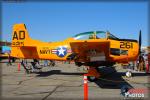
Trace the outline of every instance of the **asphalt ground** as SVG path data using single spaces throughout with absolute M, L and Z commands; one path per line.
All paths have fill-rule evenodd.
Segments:
M 0 64 L 1 64 L 1 100 L 13 99 L 24 100 L 22 99 L 28 100 L 32 99 L 39 100 L 51 100 L 55 99 L 60 100 L 78 100 L 78 99 L 82 100 L 84 99 L 83 78 L 83 74 L 87 72 L 83 67 L 78 68 L 78 67 L 73 64 L 65 64 L 61 62 L 57 62 L 55 66 L 53 67 L 44 67 L 42 68 L 42 72 L 27 74 L 22 66 L 20 71 L 18 71 L 18 64 L 17 62 L 12 64 L 11 66 L 7 66 L 7 60 L 3 60 Z M 123 69 L 122 66 L 117 65 L 116 69 L 108 68 L 105 69 L 103 68 L 100 69 L 104 76 L 95 82 L 88 82 L 88 94 L 89 100 L 118 99 L 125 99 L 125 97 L 120 94 L 122 86 L 127 85 L 133 88 L 138 89 L 146 89 L 150 88 L 149 77 L 150 79 L 149 75 L 148 75 L 143 72 L 133 72 L 133 77 L 129 78 L 125 77 L 125 73 L 124 72 L 128 69 Z M 148 91 L 144 93 L 144 98 L 141 99 L 148 99 L 149 95 Z M 116 70 L 117 72 L 114 71 Z M 133 99 L 135 98 L 130 98 Z

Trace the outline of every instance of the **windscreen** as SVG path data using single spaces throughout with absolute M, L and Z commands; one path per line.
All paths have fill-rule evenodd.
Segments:
M 77 40 L 84 40 L 89 39 L 93 39 L 106 38 L 106 32 L 102 31 L 92 31 L 88 32 L 80 33 L 74 36 L 73 38 Z

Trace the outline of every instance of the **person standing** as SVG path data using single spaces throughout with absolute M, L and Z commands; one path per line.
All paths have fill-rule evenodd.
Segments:
M 48 60 L 44 60 L 44 67 L 48 66 Z
M 144 71 L 144 65 L 145 67 L 144 60 L 143 56 L 141 56 L 140 54 L 139 58 L 139 62 L 138 71 Z
M 12 65 L 11 60 L 10 54 L 8 52 L 8 64 L 6 65 Z

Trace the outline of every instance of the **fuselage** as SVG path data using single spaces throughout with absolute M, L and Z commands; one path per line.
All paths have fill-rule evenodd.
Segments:
M 12 42 L 11 55 L 13 57 L 27 59 L 39 59 L 58 60 L 68 60 L 68 57 L 75 55 L 75 56 L 71 58 L 76 62 L 88 62 L 102 62 L 107 63 L 112 62 L 127 63 L 127 62 L 136 60 L 138 56 L 139 52 L 139 45 L 137 41 L 132 39 L 120 39 L 114 36 L 108 32 L 100 31 L 90 32 L 86 32 L 78 34 L 73 37 L 67 39 L 63 41 L 55 42 L 44 42 L 37 40 L 32 39 L 30 38 L 26 28 L 25 24 L 15 24 L 13 28 L 12 38 Z M 81 38 L 85 36 L 88 38 Z
M 122 40 L 101 39 L 97 39 L 81 40 L 76 40 L 73 38 L 68 38 L 67 40 L 56 42 L 47 43 L 36 40 L 30 40 L 30 42 L 31 44 L 27 46 L 23 46 L 19 48 L 17 47 L 11 49 L 17 49 L 15 53 L 12 53 L 13 56 L 17 57 L 18 54 L 18 57 L 29 59 L 40 59 L 59 60 L 66 60 L 67 57 L 74 52 L 81 54 L 78 56 L 80 56 L 78 60 L 80 62 L 90 62 L 90 57 L 93 56 L 91 57 L 97 56 L 102 52 L 105 54 L 99 56 L 105 56 L 107 61 L 116 62 L 126 62 L 132 60 L 132 61 L 137 59 L 138 53 L 138 44 L 136 41 Z M 85 45 L 87 45 L 87 46 L 81 45 L 80 45 L 83 51 L 79 51 L 74 49 L 72 50 L 70 43 L 74 43 L 81 42 L 86 42 Z M 93 42 L 93 45 L 88 45 L 88 42 Z M 96 52 L 95 54 L 94 56 L 94 52 Z M 78 46 L 77 44 L 76 46 Z M 83 53 L 80 53 L 81 52 Z

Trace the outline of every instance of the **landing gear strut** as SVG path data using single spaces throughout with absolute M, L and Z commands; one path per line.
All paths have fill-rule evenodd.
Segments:
M 26 61 L 28 60 L 22 60 L 21 64 L 24 68 L 26 72 L 26 73 L 30 74 L 28 73 L 35 72 L 41 72 L 42 70 L 41 71 L 42 67 L 40 67 L 38 60 L 34 59 L 32 63 L 31 61 L 30 63 Z

